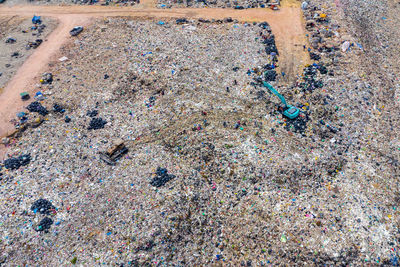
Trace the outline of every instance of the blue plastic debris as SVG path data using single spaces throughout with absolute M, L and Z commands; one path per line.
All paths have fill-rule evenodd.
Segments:
M 39 16 L 34 15 L 32 19 L 32 23 L 35 24 L 41 24 L 41 17 Z
M 43 99 L 43 95 L 39 90 L 35 95 L 35 97 L 34 98 L 38 100 L 42 100 Z
M 164 25 L 166 23 L 164 21 L 160 21 L 156 24 L 160 25 Z
M 18 112 L 17 115 L 18 118 L 21 118 L 25 116 L 27 114 L 24 112 Z

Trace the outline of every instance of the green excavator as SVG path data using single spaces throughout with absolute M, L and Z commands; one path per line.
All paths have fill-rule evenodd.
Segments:
M 288 118 L 290 119 L 294 119 L 298 117 L 300 113 L 300 111 L 297 107 L 293 106 L 287 104 L 286 101 L 282 95 L 277 91 L 268 83 L 264 81 L 263 82 L 263 86 L 267 88 L 280 99 L 284 107 L 283 115 Z

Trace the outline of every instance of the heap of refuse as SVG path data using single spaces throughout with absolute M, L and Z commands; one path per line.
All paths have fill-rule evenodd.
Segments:
M 107 124 L 107 121 L 106 121 L 101 118 L 92 118 L 90 122 L 90 124 L 88 128 L 88 130 L 95 130 L 104 128 L 105 124 Z
M 18 157 L 9 158 L 4 161 L 4 167 L 11 170 L 19 169 L 21 166 L 25 166 L 29 164 L 31 160 L 31 158 L 30 154 L 25 154 Z
M 42 219 L 35 230 L 39 232 L 43 232 L 42 231 L 47 233 L 50 229 L 52 224 L 53 224 L 53 220 L 51 218 L 47 217 L 46 217 Z
M 38 102 L 36 101 L 28 105 L 27 108 L 30 112 L 36 112 L 43 116 L 45 116 L 49 113 L 47 109 Z
M 150 183 L 152 186 L 157 187 L 161 187 L 174 178 L 175 178 L 175 175 L 169 174 L 168 173 L 167 169 L 159 167 L 158 167 L 156 171 L 155 176 Z
M 38 199 L 32 204 L 31 209 L 34 213 L 38 212 L 42 214 L 49 215 L 53 209 L 54 211 L 55 209 L 55 208 L 51 202 L 45 199 Z

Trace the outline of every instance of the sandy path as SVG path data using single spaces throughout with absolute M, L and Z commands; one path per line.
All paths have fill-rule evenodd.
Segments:
M 278 11 L 273 11 L 266 9 L 252 9 L 240 10 L 213 8 L 201 9 L 178 8 L 174 9 L 158 9 L 151 7 L 155 4 L 155 0 L 146 0 L 136 7 L 85 6 L 26 6 L 0 7 L 0 14 L 8 16 L 31 16 L 35 14 L 52 17 L 59 19 L 59 25 L 47 38 L 45 42 L 28 58 L 0 95 L 0 137 L 6 136 L 15 130 L 10 121 L 19 111 L 23 110 L 25 104 L 20 99 L 19 93 L 26 91 L 33 93 L 35 84 L 42 72 L 46 71 L 47 65 L 55 56 L 63 44 L 70 40 L 69 31 L 73 26 L 88 23 L 91 18 L 117 16 L 124 16 L 140 18 L 156 18 L 163 19 L 184 17 L 191 18 L 222 19 L 228 17 L 242 21 L 255 22 L 268 21 L 276 37 L 276 43 L 280 53 L 280 69 L 285 72 L 290 81 L 294 80 L 296 75 L 307 62 L 307 55 L 302 47 L 306 42 L 300 9 L 295 7 L 283 7 Z M 5 156 L 4 146 L 0 145 L 0 159 Z

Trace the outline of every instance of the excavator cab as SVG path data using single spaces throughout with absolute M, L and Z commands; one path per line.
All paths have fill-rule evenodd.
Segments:
M 299 109 L 293 106 L 288 106 L 288 107 L 285 111 L 284 109 L 283 115 L 288 118 L 290 119 L 294 119 L 298 117 L 300 112 Z

